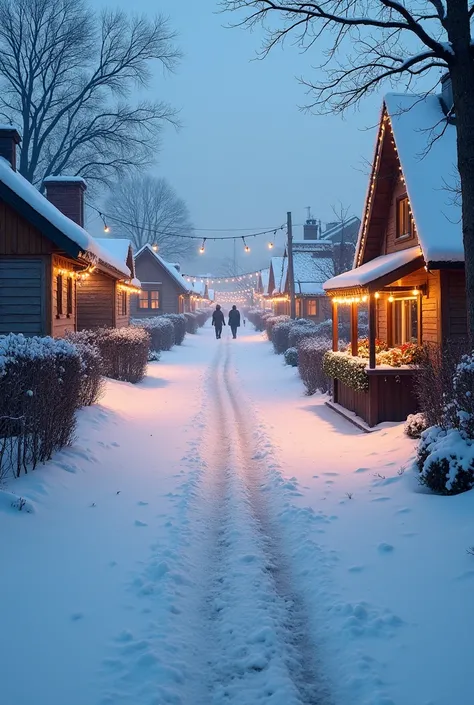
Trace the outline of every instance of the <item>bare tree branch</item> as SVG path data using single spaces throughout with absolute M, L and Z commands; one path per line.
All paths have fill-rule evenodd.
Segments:
M 130 238 L 136 250 L 148 243 L 158 245 L 159 253 L 167 259 L 193 255 L 197 252 L 196 241 L 177 237 L 177 235 L 193 235 L 193 229 L 188 209 L 185 203 L 165 179 L 147 176 L 122 180 L 112 187 L 105 208 L 115 235 Z
M 91 163 L 95 163 L 94 180 L 104 185 L 123 173 L 125 168 L 142 168 L 149 165 L 158 148 L 160 131 L 165 122 L 177 123 L 176 111 L 163 102 L 130 104 L 128 98 L 133 88 L 148 87 L 151 77 L 151 63 L 157 60 L 165 70 L 173 70 L 180 55 L 174 45 L 174 35 L 164 17 L 159 16 L 152 20 L 142 17 L 129 18 L 121 11 L 105 11 L 99 16 L 82 0 L 0 0 L 0 110 L 5 117 L 20 126 L 23 138 L 20 158 L 19 171 L 32 182 L 38 183 L 46 176 L 68 171 L 83 175 Z

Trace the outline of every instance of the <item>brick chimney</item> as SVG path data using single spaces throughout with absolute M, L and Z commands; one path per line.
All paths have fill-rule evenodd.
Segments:
M 310 218 L 306 220 L 304 225 L 303 230 L 304 235 L 303 236 L 304 240 L 317 240 L 319 233 L 318 223 L 316 219 Z
M 82 177 L 64 176 L 52 176 L 46 178 L 43 182 L 46 192 L 47 199 L 61 211 L 65 215 L 82 227 L 84 227 L 84 194 L 87 187 L 86 183 Z
M 16 147 L 22 141 L 19 133 L 13 125 L 2 125 L 0 127 L 0 156 L 6 159 L 10 164 L 13 170 L 16 171 Z

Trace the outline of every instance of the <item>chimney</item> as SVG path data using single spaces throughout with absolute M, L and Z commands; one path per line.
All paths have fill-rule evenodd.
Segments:
M 451 78 L 449 72 L 446 72 L 441 79 L 441 100 L 444 112 L 447 114 L 453 110 L 454 102 L 453 95 Z
M 43 182 L 46 192 L 47 199 L 61 211 L 65 215 L 82 227 L 84 227 L 84 194 L 87 188 L 86 183 L 82 177 L 66 176 L 52 176 L 46 178 Z
M 16 147 L 22 141 L 19 133 L 13 125 L 2 125 L 0 127 L 0 156 L 6 159 L 10 164 L 13 170 L 16 171 Z
M 304 240 L 318 240 L 318 224 L 316 219 L 308 219 L 304 225 L 304 234 L 303 236 Z

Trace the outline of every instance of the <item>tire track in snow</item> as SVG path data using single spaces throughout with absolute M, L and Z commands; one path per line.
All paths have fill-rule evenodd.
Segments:
M 284 557 L 277 531 L 262 490 L 265 478 L 265 465 L 259 461 L 256 446 L 232 372 L 229 341 L 226 342 L 214 376 L 210 379 L 209 392 L 215 400 L 213 414 L 215 427 L 221 431 L 206 463 L 212 470 L 210 493 L 213 497 L 215 549 L 209 568 L 210 578 L 207 604 L 210 642 L 215 641 L 215 652 L 209 663 L 212 704 L 236 702 L 240 705 L 277 702 L 287 705 L 325 705 L 330 702 L 320 674 L 315 648 L 307 627 L 308 616 L 303 603 L 293 586 L 289 562 Z

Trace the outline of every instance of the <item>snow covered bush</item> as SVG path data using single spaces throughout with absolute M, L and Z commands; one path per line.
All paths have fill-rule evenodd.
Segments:
M 324 356 L 323 363 L 323 369 L 325 374 L 330 378 L 339 380 L 346 386 L 357 391 L 367 391 L 369 386 L 368 377 L 366 369 L 367 365 L 367 360 L 363 358 L 351 356 L 345 352 L 335 352 L 328 350 Z
M 292 326 L 289 335 L 288 343 L 289 347 L 299 347 L 300 342 L 308 338 L 319 337 L 327 338 L 326 334 L 322 336 L 319 332 L 318 326 L 312 322 L 309 322 L 304 319 L 301 319 L 305 321 L 304 325 L 302 322 L 297 325 Z
M 252 308 L 247 311 L 247 317 L 250 322 L 254 325 L 256 331 L 260 332 L 265 330 L 265 323 L 267 318 L 272 315 L 268 312 L 256 308 Z
M 188 313 L 183 314 L 185 318 L 185 323 L 186 333 L 191 334 L 196 334 L 198 330 L 198 323 L 197 318 L 194 313 Z
M 297 348 L 293 347 L 291 347 L 286 350 L 284 354 L 285 363 L 290 366 L 295 367 L 299 366 L 298 365 L 298 352 Z
M 291 328 L 295 325 L 294 321 L 288 320 L 290 321 L 285 321 L 275 324 L 272 328 L 272 341 L 275 354 L 283 354 L 289 346 L 289 336 Z
M 10 334 L 6 336 L 0 336 L 0 477 L 11 474 L 17 477 L 39 463 L 50 459 L 53 453 L 72 441 L 75 428 L 75 413 L 81 403 L 81 357 L 77 348 L 69 342 L 48 337 L 41 338 Z
M 326 338 L 310 338 L 300 342 L 298 349 L 298 365 L 301 378 L 306 387 L 308 394 L 313 394 L 318 390 L 323 393 L 329 391 L 330 385 L 330 380 L 323 368 L 323 358 L 331 346 L 331 341 Z
M 290 316 L 284 315 L 276 316 L 272 315 L 265 318 L 265 327 L 267 338 L 270 342 L 272 339 L 272 332 L 273 326 L 279 323 L 290 321 Z
M 89 406 L 97 402 L 101 397 L 104 392 L 103 363 L 98 347 L 92 340 L 90 336 L 90 332 L 76 332 L 67 334 L 67 340 L 74 344 L 79 353 L 81 361 L 80 390 L 80 406 Z
M 197 310 L 193 313 L 196 317 L 197 323 L 199 327 L 200 327 L 204 326 L 210 315 L 210 311 L 201 309 L 195 309 Z
M 407 436 L 414 439 L 417 439 L 421 437 L 422 432 L 426 430 L 427 428 L 426 420 L 424 414 L 420 413 L 410 414 L 407 418 L 404 428 L 404 431 Z
M 130 326 L 119 328 L 104 328 L 93 331 L 94 339 L 103 360 L 105 376 L 118 380 L 136 383 L 142 380 L 145 376 L 150 345 L 150 335 L 142 328 Z
M 149 333 L 150 339 L 150 349 L 155 352 L 164 351 L 169 351 L 173 346 L 175 341 L 174 332 L 174 325 L 172 321 L 162 316 L 140 319 L 133 319 L 130 325 L 142 328 Z
M 444 429 L 438 426 L 433 426 L 422 433 L 421 440 L 417 452 L 417 462 L 420 473 L 420 483 L 425 485 L 438 494 L 447 495 L 452 495 L 467 491 L 474 487 L 474 440 L 468 438 L 458 429 L 454 428 Z
M 184 314 L 165 314 L 161 317 L 169 320 L 173 323 L 174 329 L 174 335 L 175 345 L 181 345 L 185 337 L 186 333 L 186 322 Z

